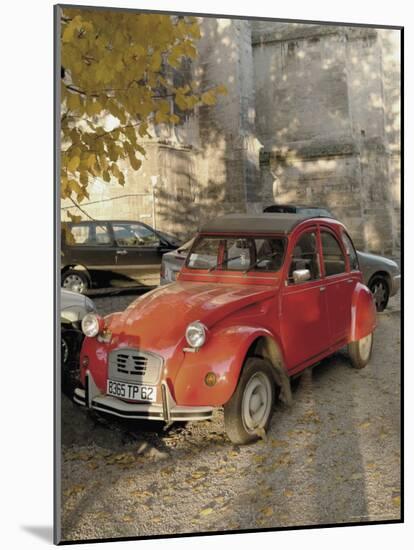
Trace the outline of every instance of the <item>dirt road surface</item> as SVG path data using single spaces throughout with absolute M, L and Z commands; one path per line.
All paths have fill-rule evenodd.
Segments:
M 352 369 L 345 353 L 339 353 L 306 372 L 302 377 L 291 408 L 279 403 L 276 407 L 267 439 L 245 447 L 232 446 L 224 434 L 222 413 L 218 411 L 210 421 L 174 426 L 164 432 L 161 425 L 152 423 L 130 424 L 96 416 L 62 398 L 62 535 L 64 540 L 72 540 L 245 529 L 399 519 L 400 515 L 400 319 L 398 302 L 394 299 L 385 313 L 380 314 L 371 363 L 361 371 Z M 104 298 L 99 298 L 98 308 L 103 312 L 126 306 L 133 298 L 123 296 L 113 303 Z

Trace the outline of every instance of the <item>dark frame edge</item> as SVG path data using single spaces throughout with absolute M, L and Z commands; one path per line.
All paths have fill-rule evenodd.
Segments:
M 60 41 L 61 7 L 57 3 L 53 8 L 53 24 L 54 28 L 53 37 L 53 94 L 54 98 L 53 115 L 53 144 L 54 148 L 53 185 L 54 208 L 53 217 L 53 225 L 54 233 L 53 240 L 54 296 L 53 304 L 54 310 L 54 320 L 53 335 L 54 339 L 53 360 L 53 387 L 54 391 L 53 402 L 53 451 L 54 455 L 53 482 L 53 544 L 61 544 L 61 397 L 60 392 L 61 382 L 60 371 L 57 367 L 60 363 L 60 347 L 59 342 L 60 330 L 60 279 L 59 275 L 60 255 L 60 147 L 60 106 L 61 102 L 60 81 L 60 60 L 61 56 Z
M 189 12 L 183 12 L 121 7 L 66 4 L 55 4 L 53 8 L 54 12 L 54 34 L 53 38 L 54 56 L 54 80 L 53 84 L 54 96 L 53 116 L 54 120 L 54 189 L 54 211 L 53 216 L 54 238 L 54 328 L 54 371 L 53 375 L 54 399 L 53 403 L 54 423 L 54 491 L 53 498 L 54 502 L 53 543 L 60 546 L 78 544 L 183 538 L 268 532 L 293 531 L 308 529 L 323 529 L 339 527 L 354 527 L 376 525 L 405 524 L 404 449 L 404 192 L 404 26 L 296 19 Z M 60 390 L 61 384 L 60 371 L 57 367 L 60 363 L 59 329 L 60 325 L 60 202 L 60 49 L 60 18 L 62 8 L 67 8 L 120 11 L 138 13 L 155 13 L 169 15 L 179 13 L 183 15 L 232 19 L 273 21 L 278 22 L 297 23 L 396 30 L 400 31 L 401 73 L 400 81 L 401 123 L 401 164 L 400 168 L 401 212 L 401 308 L 400 326 L 401 330 L 401 406 L 400 410 L 401 426 L 401 467 L 400 471 L 401 487 L 400 519 L 359 522 L 349 522 L 329 524 L 246 529 L 231 531 L 218 531 L 123 537 L 95 539 L 65 540 L 61 539 L 61 480 L 60 476 L 61 464 L 61 405 Z
M 405 496 L 404 473 L 405 466 L 404 443 L 404 391 L 405 375 L 404 352 L 404 300 L 405 286 L 404 282 L 405 273 L 404 250 L 404 155 L 405 151 L 404 136 L 405 129 L 404 124 L 404 60 L 404 27 L 400 28 L 400 56 L 401 54 L 400 65 L 401 70 L 400 77 L 400 120 L 401 124 L 400 131 L 400 147 L 401 151 L 400 156 L 400 180 L 401 202 L 401 216 L 400 223 L 401 227 L 400 260 L 401 283 L 400 328 L 400 361 L 401 365 L 400 398 L 400 411 L 401 441 L 400 445 L 401 453 L 400 479 L 401 495 L 400 513 L 402 523 L 404 523 L 405 507 Z
M 102 10 L 131 12 L 136 13 L 152 13 L 168 15 L 174 15 L 178 14 L 183 15 L 201 17 L 208 17 L 226 19 L 251 20 L 268 21 L 292 23 L 316 24 L 328 26 L 363 27 L 382 29 L 388 29 L 401 30 L 405 27 L 396 25 L 386 25 L 369 23 L 358 23 L 331 21 L 310 20 L 302 19 L 279 18 L 228 14 L 210 13 L 188 12 L 149 9 L 106 6 L 79 5 L 62 3 L 57 5 L 63 8 L 71 8 L 102 11 Z

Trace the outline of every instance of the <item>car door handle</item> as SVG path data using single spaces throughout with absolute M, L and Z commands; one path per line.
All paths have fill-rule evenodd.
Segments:
M 353 279 L 349 279 L 348 278 L 347 283 L 351 284 L 355 281 Z
M 127 250 L 123 249 L 124 250 L 118 250 L 117 249 L 116 254 L 121 255 L 126 255 L 128 253 Z
M 320 288 L 320 292 L 322 292 L 326 290 L 326 287 L 325 286 L 321 286 Z

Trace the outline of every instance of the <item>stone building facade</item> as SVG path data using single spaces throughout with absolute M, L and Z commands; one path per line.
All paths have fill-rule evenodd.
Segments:
M 203 90 L 220 83 L 226 85 L 229 94 L 220 97 L 216 106 L 202 108 L 175 128 L 153 128 L 153 138 L 146 143 L 147 157 L 139 172 L 128 171 L 126 186 L 96 181 L 91 185 L 89 202 L 81 204 L 89 214 L 98 219 L 139 219 L 185 238 L 190 237 L 205 220 L 224 212 L 261 211 L 264 206 L 277 202 L 327 206 L 347 225 L 359 249 L 398 254 L 400 227 L 400 59 L 400 32 L 393 30 L 274 22 L 203 18 L 201 22 L 202 35 L 197 63 L 190 69 Z M 63 213 L 70 205 L 63 204 Z

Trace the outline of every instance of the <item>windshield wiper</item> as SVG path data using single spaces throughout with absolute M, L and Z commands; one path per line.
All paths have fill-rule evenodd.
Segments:
M 221 262 L 216 263 L 215 265 L 208 269 L 208 272 L 210 272 L 220 267 L 233 260 L 239 259 L 243 257 L 243 255 L 240 255 L 232 257 L 226 259 Z
M 273 252 L 275 253 L 265 255 L 256 260 L 251 266 L 242 273 L 245 274 L 255 267 L 262 261 L 265 259 L 270 258 L 271 258 L 281 253 L 278 252 Z

